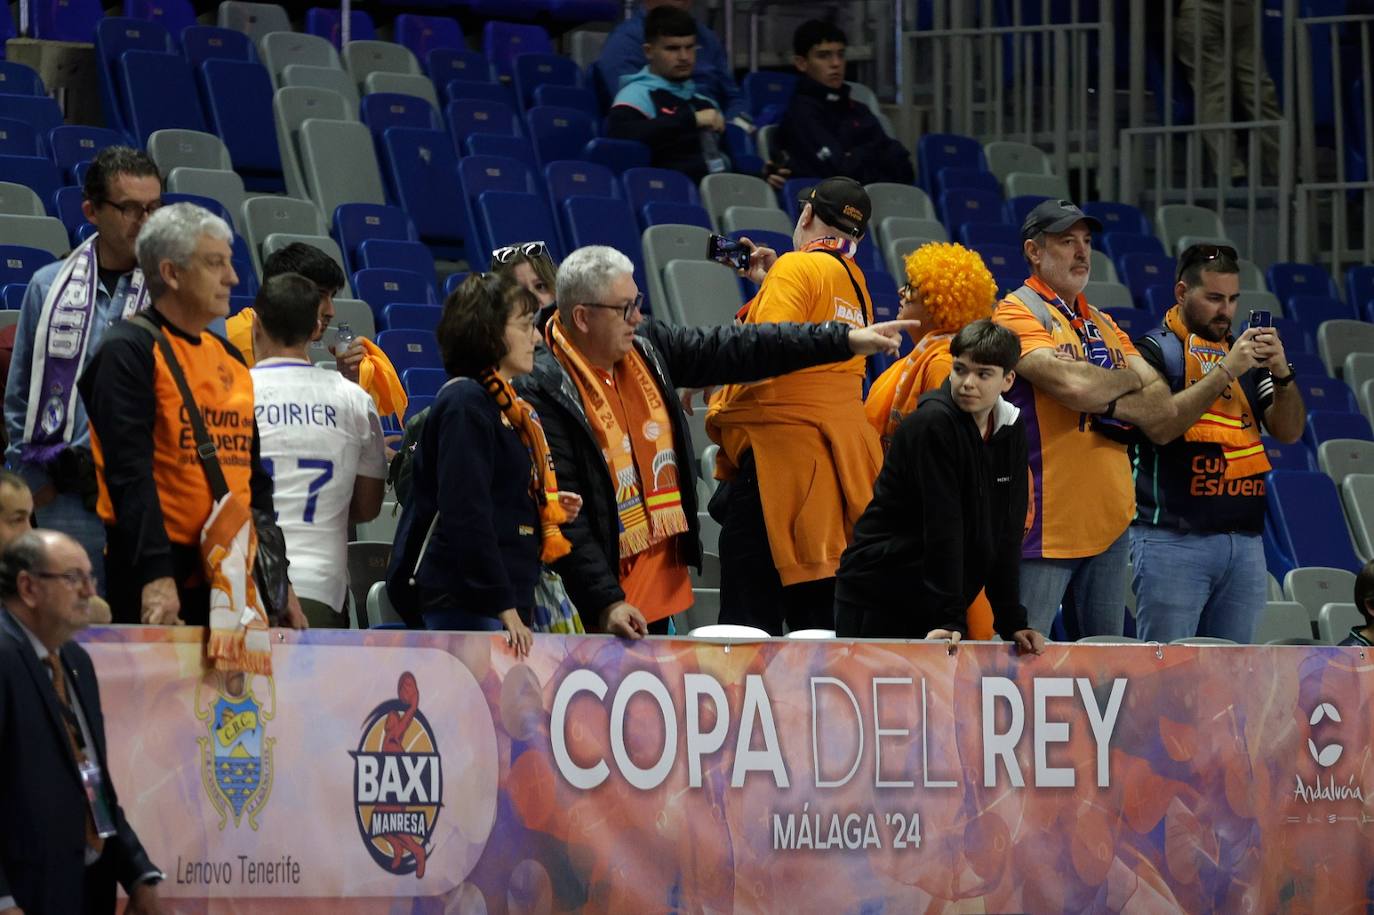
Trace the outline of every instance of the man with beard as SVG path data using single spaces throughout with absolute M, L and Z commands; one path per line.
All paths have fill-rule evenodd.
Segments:
M 1155 431 L 1154 443 L 1145 439 L 1133 446 L 1137 508 L 1130 535 L 1138 635 L 1160 643 L 1191 636 L 1221 637 L 1244 643 L 1251 640 L 1255 616 L 1266 600 L 1266 569 L 1261 537 L 1265 514 L 1265 474 L 1270 468 L 1260 437 L 1260 425 L 1285 444 L 1299 440 L 1305 423 L 1305 408 L 1276 329 L 1252 326 L 1234 340 L 1229 333 L 1239 294 L 1237 251 L 1225 245 L 1197 244 L 1180 256 L 1175 305 L 1166 313 L 1162 326 L 1136 341 L 1140 355 L 1168 381 L 1177 415 Z

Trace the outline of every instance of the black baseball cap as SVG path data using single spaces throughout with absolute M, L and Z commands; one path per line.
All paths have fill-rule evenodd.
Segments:
M 862 185 L 854 179 L 846 177 L 830 177 L 802 192 L 798 199 L 799 205 L 811 204 L 815 212 L 825 223 L 842 231 L 856 239 L 862 238 L 872 213 L 871 199 Z
M 1085 221 L 1092 232 L 1100 232 L 1103 227 L 1097 219 L 1084 213 L 1078 206 L 1067 200 L 1048 199 L 1037 205 L 1027 216 L 1022 226 L 1021 233 L 1023 240 L 1030 240 L 1042 232 L 1055 233 L 1064 232 L 1079 221 Z

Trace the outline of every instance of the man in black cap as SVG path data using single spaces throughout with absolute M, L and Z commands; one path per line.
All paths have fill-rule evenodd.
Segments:
M 872 497 L 872 485 L 883 460 L 879 438 L 864 416 L 862 397 L 865 360 L 854 358 L 753 384 L 728 386 L 712 399 L 706 431 L 720 446 L 716 475 L 727 481 L 710 504 L 712 516 L 721 522 L 721 622 L 756 626 L 776 635 L 787 629 L 834 628 L 834 576 L 855 522 Z M 754 247 L 746 274 L 761 287 L 739 315 L 743 323 L 837 321 L 858 328 L 872 323 L 872 305 L 863 274 L 853 256 L 864 233 L 873 207 L 865 189 L 852 178 L 827 178 L 804 193 L 793 237 L 794 251 L 779 257 L 770 248 Z
M 1134 514 L 1134 486 L 1125 444 L 1141 432 L 1155 441 L 1175 414 L 1168 387 L 1108 315 L 1088 303 L 1082 294 L 1090 275 L 1091 235 L 1101 225 L 1068 200 L 1046 200 L 1030 212 L 1022 227 L 1023 249 L 1031 274 L 1026 283 L 999 303 L 993 320 L 1017 333 L 1022 345 L 1016 380 L 1006 398 L 1025 414 L 1033 498 L 1033 517 L 1023 544 L 1020 589 L 1031 627 L 1047 634 L 1062 602 L 1071 636 L 1123 633 L 1129 543 L 1126 532 Z

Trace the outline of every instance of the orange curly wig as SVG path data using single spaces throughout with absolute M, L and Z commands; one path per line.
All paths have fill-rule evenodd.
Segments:
M 906 276 L 913 289 L 919 291 L 922 303 L 931 320 L 930 330 L 939 331 L 956 330 L 975 320 L 990 316 L 996 301 L 996 283 L 979 254 L 959 244 L 933 242 L 924 245 L 909 254 L 905 261 Z

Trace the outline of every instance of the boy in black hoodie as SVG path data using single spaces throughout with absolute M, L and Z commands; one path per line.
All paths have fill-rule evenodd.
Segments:
M 866 105 L 851 98 L 849 85 L 845 81 L 845 33 L 832 23 L 813 19 L 800 25 L 794 34 L 794 66 L 803 75 L 780 121 L 773 144 L 780 151 L 775 166 L 790 167 L 792 177 L 850 177 L 864 184 L 875 182 L 913 183 L 915 175 L 910 154 L 900 142 L 888 135 L 875 115 Z
M 868 506 L 855 527 L 852 541 L 841 560 L 836 587 L 836 631 L 840 637 L 947 638 L 956 643 L 967 630 L 965 611 L 981 589 L 986 589 L 997 633 L 1024 652 L 1041 653 L 1045 638 L 1027 626 L 1026 610 L 1019 602 L 1019 563 L 1027 506 L 1027 446 L 1020 411 L 1001 397 L 1013 383 L 1021 346 L 1013 333 L 985 319 L 966 325 L 949 345 L 954 364 L 947 384 L 921 397 L 918 409 L 899 425 Z

